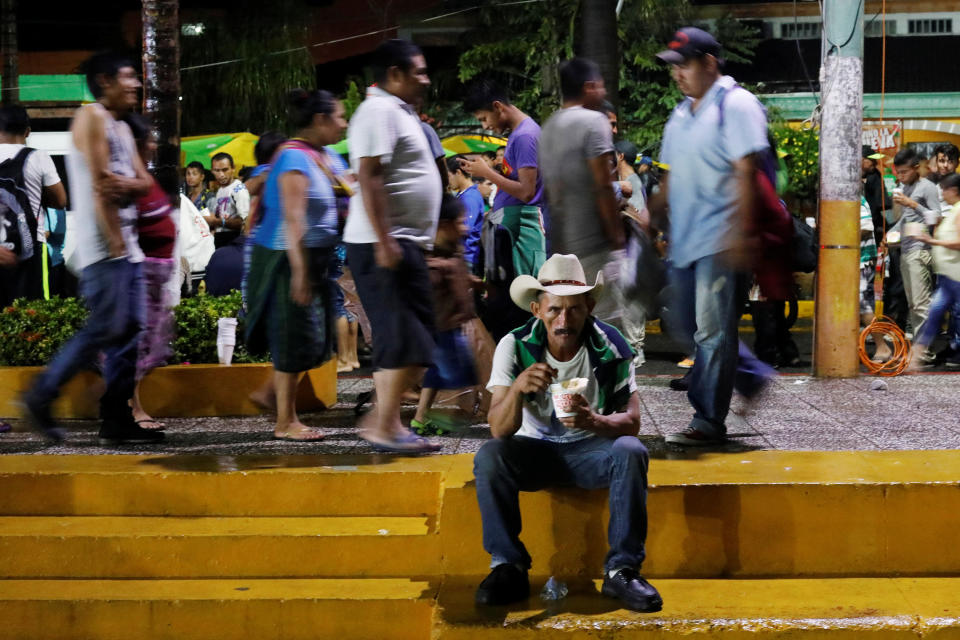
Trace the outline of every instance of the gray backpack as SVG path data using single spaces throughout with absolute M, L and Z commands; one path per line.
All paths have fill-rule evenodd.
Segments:
M 33 257 L 37 229 L 37 221 L 36 212 L 32 212 L 23 179 L 24 169 L 27 158 L 34 149 L 25 147 L 15 156 L 0 163 L 0 246 L 12 251 L 21 263 Z

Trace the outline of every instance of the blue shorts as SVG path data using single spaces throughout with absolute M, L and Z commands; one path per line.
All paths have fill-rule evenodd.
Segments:
M 438 332 L 433 356 L 435 361 L 426 372 L 422 384 L 423 388 L 448 390 L 469 387 L 477 384 L 475 365 L 471 349 L 461 329 L 457 328 L 449 331 Z

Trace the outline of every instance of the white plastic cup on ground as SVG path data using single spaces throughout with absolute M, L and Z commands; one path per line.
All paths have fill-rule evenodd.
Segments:
M 217 350 L 220 364 L 229 366 L 232 362 L 232 358 L 236 342 L 237 318 L 219 318 L 218 323 Z

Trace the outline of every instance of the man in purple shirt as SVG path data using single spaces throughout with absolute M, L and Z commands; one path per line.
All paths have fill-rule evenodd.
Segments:
M 519 275 L 536 275 L 546 256 L 544 197 L 538 158 L 540 127 L 534 120 L 510 102 L 508 93 L 494 82 L 483 80 L 472 86 L 463 105 L 466 111 L 474 114 L 484 128 L 499 133 L 510 132 L 502 163 L 502 172 L 497 172 L 481 159 L 461 161 L 461 166 L 475 178 L 490 180 L 498 189 L 491 209 L 484 224 L 481 255 L 488 288 L 487 304 L 483 319 L 495 339 L 525 322 L 529 315 L 512 305 L 508 294 L 510 282 Z
M 475 177 L 491 180 L 498 188 L 493 206 L 494 210 L 509 206 L 540 206 L 543 199 L 543 189 L 538 167 L 538 148 L 541 128 L 534 120 L 510 102 L 507 92 L 493 82 L 483 81 L 474 87 L 464 103 L 464 109 L 474 114 L 484 128 L 500 134 L 510 131 L 502 163 L 502 174 L 478 158 L 474 160 L 463 159 L 461 163 L 468 173 Z

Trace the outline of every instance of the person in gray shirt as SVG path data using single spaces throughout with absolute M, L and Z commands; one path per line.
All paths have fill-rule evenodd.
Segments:
M 901 209 L 902 226 L 904 238 L 901 244 L 901 269 L 904 287 L 909 307 L 910 324 L 914 335 L 918 335 L 928 315 L 933 287 L 932 257 L 929 246 L 916 238 L 911 224 L 928 227 L 936 224 L 940 217 L 939 196 L 936 185 L 925 178 L 921 178 L 919 172 L 920 158 L 914 149 L 908 148 L 900 151 L 894 158 L 894 168 L 902 188 L 894 191 L 893 203 Z M 928 364 L 934 361 L 935 355 L 928 351 L 923 358 Z
M 594 62 L 581 58 L 575 58 L 561 65 L 560 74 L 563 107 L 549 118 L 542 129 L 539 153 L 541 171 L 550 213 L 550 230 L 551 252 L 577 255 L 588 272 L 603 271 L 607 280 L 615 271 L 611 252 L 622 249 L 624 241 L 623 228 L 612 183 L 614 179 L 614 150 L 610 124 L 607 117 L 599 111 L 606 94 L 599 68 Z M 598 307 L 594 313 L 601 319 L 609 318 L 607 311 Z

